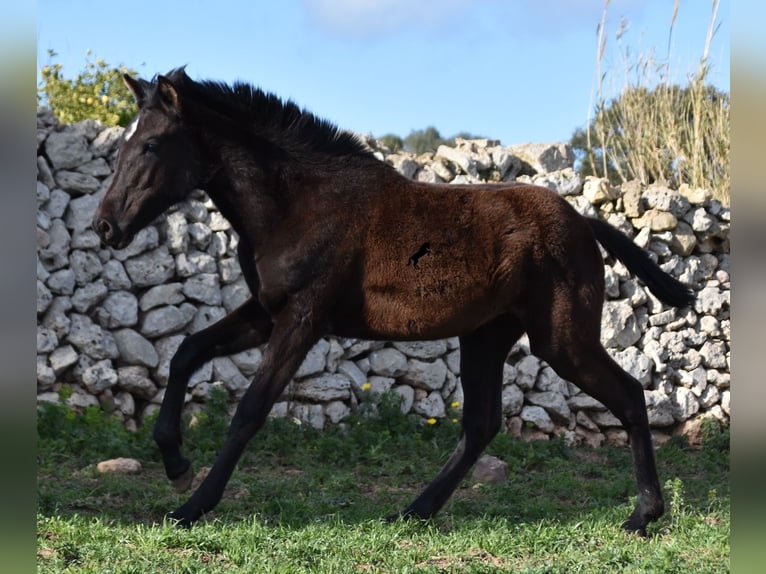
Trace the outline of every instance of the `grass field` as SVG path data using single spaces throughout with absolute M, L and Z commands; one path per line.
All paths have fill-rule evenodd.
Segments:
M 37 551 L 38 572 L 160 573 L 191 572 L 547 572 L 727 572 L 729 568 L 729 433 L 710 432 L 702 449 L 692 449 L 675 438 L 658 450 L 658 463 L 670 511 L 650 529 L 648 540 L 625 534 L 618 527 L 630 512 L 635 491 L 628 448 L 569 448 L 560 440 L 527 443 L 502 434 L 487 449 L 510 464 L 510 481 L 497 485 L 483 485 L 467 479 L 433 521 L 385 523 L 379 520 L 408 504 L 436 473 L 454 446 L 459 426 L 448 422 L 426 427 L 399 414 L 395 406 L 383 404 L 378 415 L 350 421 L 344 428 L 320 432 L 282 420 L 271 421 L 252 443 L 234 475 L 221 504 L 188 532 L 163 522 L 163 515 L 183 502 L 166 481 L 147 427 L 132 435 L 97 409 L 78 416 L 59 407 L 48 407 L 39 412 Z M 198 469 L 211 463 L 225 431 L 224 404 L 214 401 L 186 436 L 185 448 Z M 138 476 L 101 475 L 94 469 L 97 461 L 116 456 L 134 456 L 145 468 Z

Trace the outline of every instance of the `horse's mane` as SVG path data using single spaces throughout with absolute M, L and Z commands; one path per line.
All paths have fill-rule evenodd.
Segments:
M 291 100 L 282 100 L 278 96 L 244 82 L 236 82 L 232 85 L 212 80 L 194 81 L 186 75 L 184 68 L 177 68 L 166 74 L 183 98 L 190 98 L 237 123 L 238 127 L 247 129 L 280 147 L 335 155 L 355 155 L 372 156 L 372 151 L 356 134 L 342 129 L 330 121 L 323 119 L 300 107 Z

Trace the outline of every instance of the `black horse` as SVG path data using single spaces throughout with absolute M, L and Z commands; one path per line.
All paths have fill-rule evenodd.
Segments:
M 623 424 L 630 438 L 638 487 L 637 505 L 622 527 L 643 534 L 648 523 L 663 514 L 664 504 L 657 475 L 642 386 L 612 360 L 600 343 L 600 322 L 604 293 L 604 268 L 597 242 L 643 280 L 659 299 L 672 306 L 688 305 L 693 298 L 689 290 L 662 270 L 624 235 L 602 221 L 582 217 L 563 198 L 545 188 L 515 183 L 492 185 L 435 185 L 411 181 L 377 158 L 354 136 L 288 102 L 248 85 L 193 81 L 179 68 L 150 82 L 124 77 L 141 108 L 120 149 L 115 176 L 95 215 L 94 226 L 104 243 L 119 248 L 128 245 L 135 233 L 195 188 L 203 188 L 239 235 L 239 260 L 253 297 L 227 317 L 186 339 L 172 359 L 168 384 L 154 432 L 168 477 L 181 492 L 191 486 L 192 466 L 181 452 L 180 416 L 189 376 L 208 360 L 268 342 L 262 364 L 234 414 L 227 439 L 209 474 L 189 500 L 170 515 L 186 527 L 216 506 L 246 444 L 264 423 L 271 408 L 310 349 L 323 334 L 372 339 L 417 340 L 459 336 L 464 407 L 460 441 L 444 468 L 402 515 L 428 518 L 439 510 L 501 426 L 502 366 L 513 343 L 526 331 L 532 351 L 561 375 L 606 405 Z

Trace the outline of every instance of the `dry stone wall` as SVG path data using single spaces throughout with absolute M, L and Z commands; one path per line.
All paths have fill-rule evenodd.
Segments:
M 102 126 L 93 120 L 60 126 L 48 111 L 38 112 L 37 245 L 37 385 L 39 401 L 64 401 L 77 408 L 96 404 L 120 414 L 129 428 L 134 428 L 162 402 L 171 357 L 185 336 L 223 317 L 247 299 L 249 293 L 236 258 L 237 235 L 202 191 L 194 191 L 189 199 L 142 232 L 123 250 L 103 248 L 89 223 L 109 182 L 122 129 Z M 606 265 L 606 297 L 601 336 L 611 355 L 643 384 L 651 423 L 658 440 L 677 430 L 690 430 L 704 415 L 727 425 L 730 416 L 729 211 L 705 190 L 630 183 L 615 187 L 600 179 L 582 178 L 574 171 L 572 151 L 564 144 L 507 146 L 488 140 L 463 141 L 422 156 L 390 152 L 369 141 L 376 153 L 406 176 L 428 182 L 528 181 L 556 190 L 582 213 L 601 216 L 651 252 L 662 268 L 697 291 L 694 308 L 679 310 L 664 306 L 617 262 Z M 328 338 L 316 343 L 271 414 L 319 427 L 340 423 L 364 401 L 374 402 L 386 390 L 402 397 L 402 410 L 436 423 L 458 417 L 462 404 L 458 339 L 405 343 Z M 530 353 L 527 339 L 516 343 L 505 366 L 502 397 L 507 430 L 533 439 L 562 434 L 569 440 L 593 445 L 627 440 L 619 422 L 599 403 L 562 378 Z M 213 386 L 225 388 L 235 402 L 243 393 L 262 358 L 261 349 L 212 360 L 193 376 L 185 399 L 188 412 L 199 409 Z

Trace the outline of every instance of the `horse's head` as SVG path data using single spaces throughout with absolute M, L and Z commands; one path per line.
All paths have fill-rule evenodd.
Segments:
M 127 128 L 120 148 L 113 179 L 95 214 L 93 226 L 104 243 L 117 248 L 124 248 L 136 233 L 172 205 L 182 200 L 189 192 L 200 184 L 200 175 L 203 168 L 197 140 L 184 122 L 183 102 L 178 87 L 185 77 L 183 71 L 177 71 L 165 76 L 158 76 L 155 81 L 149 82 L 124 75 L 124 80 L 138 103 L 139 112 L 131 125 Z

